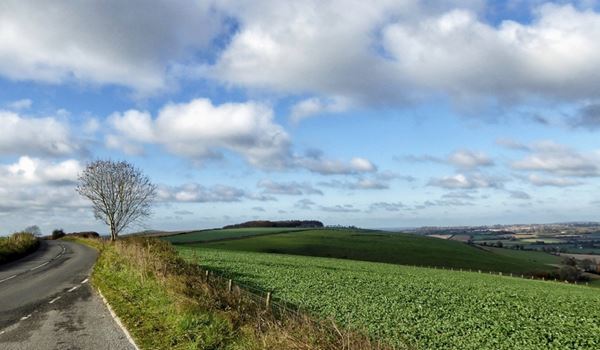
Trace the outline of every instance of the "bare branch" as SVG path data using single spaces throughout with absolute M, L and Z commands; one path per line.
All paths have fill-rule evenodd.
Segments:
M 119 234 L 130 225 L 151 215 L 151 206 L 156 194 L 156 186 L 152 184 L 149 178 L 131 164 L 125 161 L 98 160 L 88 164 L 86 168 L 79 177 L 79 183 L 76 190 L 81 195 L 89 199 L 93 205 L 94 216 L 109 226 L 112 240 L 116 239 Z

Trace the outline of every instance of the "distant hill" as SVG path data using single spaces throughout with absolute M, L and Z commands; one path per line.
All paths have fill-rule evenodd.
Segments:
M 261 220 L 259 221 L 250 221 L 238 224 L 224 226 L 223 229 L 248 228 L 272 228 L 270 227 L 279 228 L 323 228 L 324 226 L 322 222 L 314 220 L 297 220 L 275 221 Z
M 272 232 L 275 228 L 268 228 L 269 231 L 262 234 L 260 229 L 255 229 L 250 234 L 228 240 L 218 239 L 211 241 L 206 239 L 204 243 L 194 243 L 201 247 L 229 250 L 327 257 L 408 265 L 433 266 L 513 273 L 529 273 L 539 275 L 548 274 L 557 269 L 553 265 L 560 264 L 561 258 L 541 252 L 526 252 L 496 248 L 485 250 L 460 242 L 426 237 L 419 235 L 355 229 L 320 229 L 316 230 L 308 229 L 292 232 Z M 179 239 L 179 243 L 184 243 L 185 235 L 172 236 Z M 229 236 L 235 236 L 233 230 L 225 232 Z M 200 241 L 197 236 L 194 241 Z M 239 231 L 250 230 L 246 228 Z

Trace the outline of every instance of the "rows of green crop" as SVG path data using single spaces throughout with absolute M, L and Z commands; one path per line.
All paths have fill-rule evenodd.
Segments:
M 273 291 L 275 296 L 303 307 L 323 317 L 332 317 L 346 326 L 365 330 L 372 336 L 400 346 L 407 343 L 425 349 L 600 349 L 600 295 L 595 288 L 466 272 L 454 272 L 386 264 L 322 258 L 226 251 L 202 248 L 180 247 L 180 254 L 189 259 L 195 259 L 207 268 L 220 271 L 239 281 Z
M 226 239 L 230 239 L 255 236 L 258 235 L 271 234 L 302 230 L 298 228 L 239 228 L 235 229 L 226 229 L 204 230 L 188 232 L 176 235 L 161 237 L 163 239 L 176 244 L 180 243 L 203 242 L 218 241 Z

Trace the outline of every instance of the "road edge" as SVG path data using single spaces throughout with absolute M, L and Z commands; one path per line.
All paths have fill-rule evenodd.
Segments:
M 123 332 L 128 340 L 134 347 L 136 350 L 140 350 L 140 349 L 131 335 L 120 319 L 116 314 L 112 308 L 108 301 L 101 292 L 99 288 L 94 288 L 101 298 L 108 310 L 112 317 Z

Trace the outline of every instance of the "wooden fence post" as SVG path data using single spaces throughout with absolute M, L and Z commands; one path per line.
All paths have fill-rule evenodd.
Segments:
M 270 306 L 271 302 L 271 296 L 272 296 L 271 292 L 267 292 L 266 300 L 265 304 L 266 302 L 266 307 L 268 308 Z
M 209 281 L 210 271 L 207 270 L 205 273 L 205 280 L 208 284 Z
M 228 286 L 227 288 L 229 293 L 233 292 L 232 291 L 232 279 L 229 279 L 228 282 Z

